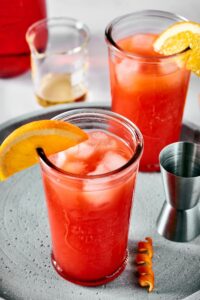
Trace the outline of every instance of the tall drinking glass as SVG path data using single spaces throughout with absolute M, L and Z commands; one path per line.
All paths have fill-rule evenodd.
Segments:
M 158 35 L 170 25 L 177 22 L 186 20 L 181 17 L 168 12 L 149 10 L 129 14 L 115 19 L 106 27 L 106 40 L 108 45 L 109 57 L 110 75 L 112 102 L 112 110 L 127 117 L 139 127 L 144 137 L 144 154 L 141 160 L 140 167 L 141 171 L 159 171 L 159 165 L 158 157 L 160 152 L 165 146 L 178 140 L 179 138 L 184 108 L 190 73 L 185 67 L 183 59 L 183 54 L 179 54 L 165 57 L 156 53 L 153 48 L 153 44 Z
M 57 116 L 56 118 L 76 125 L 89 133 L 93 138 L 92 142 L 84 142 L 76 148 L 72 148 L 57 156 L 66 166 L 55 166 L 55 156 L 47 158 L 44 153 L 40 152 L 40 160 L 51 232 L 52 244 L 52 263 L 58 273 L 63 277 L 68 280 L 81 285 L 92 286 L 103 284 L 116 278 L 124 269 L 127 259 L 127 249 L 129 222 L 134 188 L 140 159 L 143 148 L 143 138 L 137 127 L 127 119 L 117 114 L 105 110 L 91 109 L 76 109 Z M 99 174 L 95 171 L 88 173 L 80 173 L 79 169 L 84 161 L 88 168 L 101 168 L 110 163 L 108 156 L 116 156 L 116 164 L 123 156 L 130 155 L 128 160 L 115 170 Z M 73 167 L 71 173 L 65 169 L 72 163 Z M 73 161 L 66 163 L 67 157 L 73 156 Z M 99 151 L 103 153 L 100 161 Z

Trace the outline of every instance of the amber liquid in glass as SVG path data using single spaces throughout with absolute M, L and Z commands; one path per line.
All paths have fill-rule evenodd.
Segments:
M 56 104 L 69 103 L 77 101 L 83 101 L 87 94 L 87 89 L 83 82 L 79 81 L 75 82 L 77 74 L 73 73 L 50 73 L 45 75 L 42 79 L 38 90 L 36 94 L 36 98 L 39 104 L 44 107 L 54 105 Z

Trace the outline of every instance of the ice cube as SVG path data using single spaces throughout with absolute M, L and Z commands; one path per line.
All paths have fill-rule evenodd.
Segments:
M 85 180 L 83 186 L 83 193 L 85 201 L 89 204 L 95 207 L 98 206 L 102 206 L 106 204 L 110 204 L 108 203 L 113 200 L 111 199 L 116 197 L 116 196 L 114 192 L 112 194 L 112 186 L 109 186 L 108 183 L 103 183 L 103 185 L 101 185 L 101 190 L 99 190 L 99 186 L 94 184 L 94 182 L 87 180 Z
M 178 70 L 178 65 L 175 60 L 173 62 L 172 60 L 170 61 L 159 64 L 159 69 L 158 71 L 161 76 L 177 72 L 179 69 Z M 180 76 L 180 74 L 177 74 L 178 79 Z M 178 60 L 177 61 L 178 63 Z
M 129 59 L 124 58 L 122 62 L 117 65 L 116 66 L 116 74 L 118 82 L 123 88 L 127 90 L 131 90 L 133 87 L 137 79 L 137 76 L 136 76 L 140 69 L 140 63 L 135 61 L 132 61 Z
M 78 145 L 71 147 L 65 151 L 66 155 L 69 157 L 75 157 L 77 155 L 78 149 Z
M 104 164 L 99 163 L 95 169 L 95 170 L 87 174 L 90 175 L 97 175 L 104 174 L 110 171 L 109 170 Z
M 137 34 L 125 39 L 123 39 L 118 42 L 120 47 L 126 51 L 137 54 L 147 56 L 149 56 L 149 52 L 151 52 L 151 50 L 154 54 L 153 48 L 153 44 L 157 36 L 158 35 L 150 34 Z
M 71 160 L 86 160 L 90 158 L 93 154 L 95 150 L 95 147 L 90 144 L 89 141 L 87 141 L 79 144 L 66 150 L 66 154 L 70 161 Z
M 118 145 L 116 140 L 112 139 L 109 139 L 109 140 L 106 146 L 107 152 L 109 150 L 113 150 L 117 149 Z
M 57 166 L 57 167 L 62 168 L 65 163 L 67 159 L 66 151 L 62 151 L 62 152 L 57 153 L 53 155 L 49 156 L 50 161 Z
M 110 201 L 112 201 L 112 197 L 116 198 L 115 197 L 114 193 L 113 195 L 110 190 L 104 190 L 100 191 L 98 190 L 96 191 L 90 192 L 86 192 L 85 195 L 85 199 L 90 205 L 97 206 L 102 206 L 108 204 L 109 204 Z
M 101 164 L 103 164 L 104 168 L 108 170 L 108 171 L 112 171 L 117 169 L 121 167 L 125 164 L 126 164 L 128 160 L 126 158 L 119 154 L 113 151 L 108 151 L 106 153 L 101 161 Z
M 88 142 L 84 142 L 78 145 L 78 150 L 76 156 L 79 159 L 86 160 L 90 158 L 94 153 L 95 151 L 95 147 L 93 146 Z
M 121 155 L 113 151 L 109 151 L 107 152 L 106 152 L 101 160 L 96 167 L 92 172 L 88 173 L 88 175 L 97 175 L 104 174 L 119 168 L 125 164 L 126 164 L 127 160 L 126 158 L 125 158 Z
M 95 131 L 96 132 L 92 132 L 91 135 L 90 143 L 94 145 L 94 144 L 96 145 L 96 149 L 95 150 L 99 152 L 105 152 L 109 150 L 113 150 L 117 148 L 117 143 L 114 137 L 111 136 L 103 132 Z
M 103 142 L 105 143 L 109 140 L 109 136 L 105 133 L 101 131 L 93 131 L 95 132 L 91 132 L 90 136 L 91 138 L 91 142 L 94 142 L 94 140 L 99 142 Z
M 97 184 L 95 185 L 93 181 L 85 180 L 83 186 L 83 193 L 84 199 L 88 205 L 89 204 L 92 207 L 99 207 L 97 208 L 103 207 L 108 205 L 112 205 L 122 197 L 124 193 L 124 188 L 126 184 L 117 185 L 113 185 L 113 183 L 108 181 L 109 180 L 103 182 L 103 184 L 101 180 L 101 185 Z
M 98 181 L 89 180 L 85 180 L 83 184 L 83 193 L 85 201 L 89 204 L 94 207 L 99 207 L 107 205 L 112 205 L 119 199 L 123 197 L 125 186 L 126 188 L 127 183 L 117 185 L 113 185 L 113 182 L 109 182 L 109 179 L 105 178 L 103 182 L 101 177 L 100 181 L 101 185 L 100 187 Z M 95 175 L 104 174 L 110 171 L 112 171 L 127 163 L 127 159 L 121 155 L 113 151 L 108 151 L 103 157 L 99 163 L 94 171 L 89 173 L 88 175 Z
M 65 163 L 62 167 L 62 169 L 68 172 L 75 174 L 83 175 L 87 174 L 87 164 L 86 164 L 82 161 L 69 161 Z
M 156 35 L 150 34 L 137 34 L 133 36 L 132 35 L 130 42 L 130 50 L 132 47 L 132 52 L 138 53 L 138 54 L 142 55 L 142 54 L 147 56 L 151 54 L 154 54 L 153 45 L 154 42 L 156 38 Z

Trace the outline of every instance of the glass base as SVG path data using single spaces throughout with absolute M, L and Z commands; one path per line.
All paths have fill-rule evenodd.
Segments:
M 92 281 L 93 280 L 87 281 L 83 281 L 76 278 L 74 278 L 63 272 L 62 269 L 57 263 L 54 257 L 53 253 L 51 253 L 51 258 L 52 264 L 58 274 L 66 280 L 67 280 L 73 283 L 83 286 L 97 286 L 105 284 L 113 280 L 119 276 L 122 273 L 126 266 L 128 259 L 128 251 L 126 251 L 125 259 L 124 260 L 120 267 L 113 273 L 112 274 L 96 280 Z
M 72 99 L 64 101 L 52 101 L 46 100 L 42 98 L 37 95 L 35 95 L 37 101 L 39 105 L 41 105 L 43 107 L 47 107 L 60 104 L 65 104 L 69 103 L 70 104 L 76 102 L 80 102 L 86 100 L 87 93 L 84 94 L 79 97 L 75 99 Z

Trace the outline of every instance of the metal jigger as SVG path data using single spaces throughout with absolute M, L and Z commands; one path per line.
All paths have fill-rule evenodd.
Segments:
M 160 152 L 160 164 L 166 198 L 163 206 L 157 221 L 157 229 L 160 235 L 170 240 L 178 242 L 187 242 L 197 237 L 200 233 L 200 207 L 199 203 L 200 195 L 200 145 L 188 142 L 177 142 L 167 146 Z

